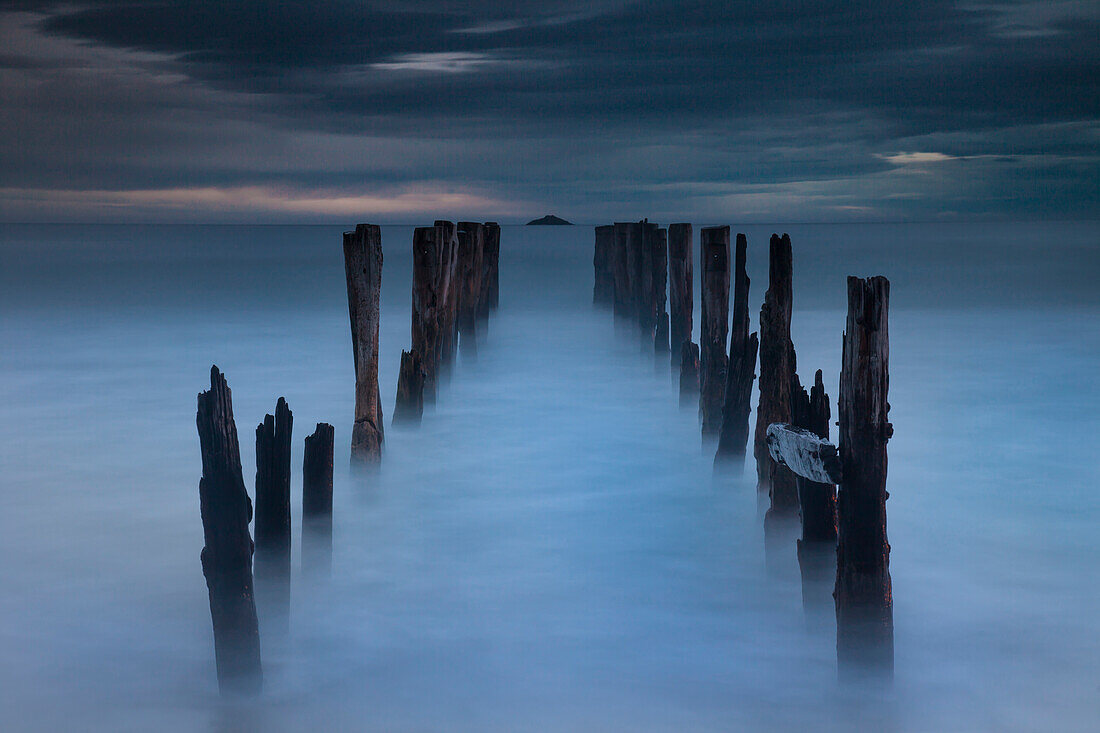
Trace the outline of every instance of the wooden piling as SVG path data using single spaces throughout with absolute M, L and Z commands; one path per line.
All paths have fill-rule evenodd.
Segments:
M 392 420 L 392 424 L 420 425 L 423 413 L 425 375 L 422 365 L 422 361 L 417 351 L 414 349 L 408 352 L 402 351 L 397 392 Z
M 201 554 L 203 573 L 207 582 L 213 630 L 218 681 L 221 692 L 256 693 L 263 687 L 258 626 L 253 588 L 252 565 L 253 545 L 248 526 L 252 516 L 252 505 L 244 485 L 237 431 L 233 416 L 231 392 L 223 375 L 214 365 L 210 375 L 211 389 L 198 395 L 197 423 L 202 459 L 202 477 L 199 484 L 200 510 L 204 533 L 204 547 Z
M 838 528 L 837 571 L 835 591 L 838 667 L 843 676 L 869 670 L 882 676 L 893 675 L 893 619 L 886 509 L 887 442 L 894 432 L 888 419 L 889 357 L 888 313 L 889 301 L 889 280 L 879 276 L 866 279 L 848 277 L 848 313 L 844 335 L 839 404 L 839 450 L 843 476 L 838 495 Z
M 441 317 L 438 313 L 443 306 L 438 292 L 443 258 L 443 231 L 441 227 L 416 227 L 413 236 L 412 337 L 412 351 L 420 356 L 422 369 L 424 373 L 424 398 L 429 402 L 434 402 L 437 392 Z
M 679 403 L 682 408 L 698 402 L 700 387 L 700 350 L 698 345 L 688 339 L 681 344 L 681 351 L 679 385 Z
M 691 341 L 693 325 L 693 229 L 690 223 L 676 223 L 668 227 L 668 261 L 669 307 L 670 312 L 669 325 L 671 360 L 674 368 L 679 368 L 682 358 L 683 342 Z
M 593 260 L 594 275 L 593 304 L 599 307 L 612 307 L 614 300 L 614 275 L 612 267 L 612 259 L 614 244 L 614 226 L 607 225 L 595 227 L 595 240 Z
M 458 302 L 457 325 L 460 340 L 459 345 L 465 358 L 476 359 L 477 349 L 477 329 L 478 299 L 481 294 L 481 279 L 484 260 L 485 228 L 483 224 L 475 222 L 458 222 Z
M 284 398 L 279 397 L 274 415 L 268 414 L 256 428 L 255 533 L 255 573 L 260 613 L 275 626 L 285 627 L 289 619 L 291 562 L 291 523 L 290 474 L 293 416 Z
M 657 355 L 662 358 L 669 353 L 669 316 L 666 304 L 666 299 L 668 276 L 668 261 L 667 230 L 659 227 L 651 244 L 653 265 L 652 288 L 653 310 L 655 314 L 654 341 L 654 350 Z
M 814 612 L 827 607 L 832 597 L 832 587 L 835 581 L 837 528 L 836 489 L 832 482 L 820 482 L 796 475 L 796 486 L 799 497 L 802 533 L 797 545 L 797 551 L 802 580 L 803 602 L 807 611 Z M 819 369 L 815 375 L 815 382 L 808 395 L 795 378 L 792 388 L 792 421 L 794 425 L 808 430 L 824 440 L 829 440 L 829 423 L 831 415 L 829 400 L 822 381 L 822 373 Z
M 625 328 L 628 323 L 633 321 L 634 306 L 631 277 L 633 258 L 632 254 L 635 224 L 626 222 L 616 222 L 613 226 L 614 237 L 612 252 L 612 265 L 614 285 L 613 298 L 613 311 L 617 328 Z
M 791 423 L 791 404 L 790 389 L 792 376 L 795 372 L 795 351 L 789 335 L 792 309 L 792 252 L 790 238 L 785 234 L 781 237 L 773 234 L 770 241 L 769 285 L 760 314 L 759 399 L 754 448 L 754 455 L 757 461 L 758 491 L 770 493 L 770 512 L 793 517 L 798 511 L 798 496 L 793 474 L 773 461 L 767 449 L 767 428 L 771 423 Z
M 703 436 L 717 436 L 720 430 L 728 360 L 726 352 L 726 341 L 728 328 L 730 272 L 730 226 L 702 228 L 700 249 L 702 277 L 700 363 L 700 410 Z
M 484 224 L 485 230 L 485 257 L 484 296 L 482 300 L 481 311 L 483 320 L 487 320 L 489 312 L 497 309 L 499 301 L 499 258 L 501 229 L 499 224 L 495 222 L 487 222 Z
M 351 458 L 354 463 L 373 464 L 380 463 L 384 438 L 384 426 L 378 379 L 378 363 L 379 305 L 383 258 L 379 226 L 360 223 L 355 230 L 344 234 L 344 253 L 356 383 L 355 406 L 355 418 L 351 442 Z
M 439 354 L 441 375 L 450 376 L 457 352 L 458 336 L 457 323 L 461 289 L 459 266 L 459 247 L 455 224 L 449 221 L 437 220 L 434 225 L 443 231 L 441 253 L 442 257 L 438 290 L 442 306 L 439 311 L 440 321 L 439 331 L 440 337 Z
M 749 334 L 749 319 L 748 302 L 750 283 L 746 268 L 747 250 L 747 240 L 744 234 L 739 233 L 736 238 L 732 327 L 730 332 L 727 377 L 722 412 L 722 421 L 715 461 L 719 463 L 728 461 L 743 465 L 747 449 L 752 385 L 754 380 L 758 346 L 757 333 Z
M 331 574 L 334 443 L 334 427 L 326 423 L 317 423 L 314 433 L 304 439 L 302 518 L 303 525 L 302 558 L 303 572 L 320 578 Z
M 645 220 L 639 223 L 640 238 L 636 243 L 636 253 L 633 270 L 631 274 L 634 291 L 636 313 L 635 318 L 643 352 L 652 350 L 656 339 L 657 312 L 655 295 L 656 291 L 654 254 L 658 237 L 658 226 Z

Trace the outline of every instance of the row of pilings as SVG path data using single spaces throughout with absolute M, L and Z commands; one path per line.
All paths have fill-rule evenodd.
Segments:
M 693 342 L 693 226 L 677 222 L 666 229 L 644 220 L 595 227 L 593 303 L 613 311 L 617 331 L 636 331 L 644 351 L 671 353 L 671 367 L 679 370 L 680 405 L 697 405 L 705 445 L 715 445 L 715 470 L 721 474 L 743 470 L 749 439 L 752 387 L 759 357 L 758 403 L 752 441 L 758 495 L 767 508 L 764 518 L 765 554 L 770 571 L 779 573 L 789 555 L 796 553 L 802 578 L 804 607 L 811 619 L 832 600 L 837 626 L 838 666 L 842 673 L 893 676 L 892 601 L 886 521 L 886 442 L 893 433 L 888 418 L 888 320 L 889 282 L 884 278 L 848 278 L 848 316 L 843 334 L 839 408 L 839 452 L 843 478 L 839 487 L 800 476 L 771 456 L 768 443 L 769 426 L 780 425 L 804 429 L 827 442 L 832 412 L 819 369 L 808 393 L 799 379 L 791 328 L 793 305 L 793 254 L 790 236 L 773 234 L 769 242 L 769 279 L 759 317 L 759 332 L 750 332 L 747 236 L 737 233 L 731 258 L 730 226 L 704 227 L 699 236 L 700 306 L 699 343 Z M 671 313 L 664 310 L 666 287 Z
M 217 675 L 221 692 L 254 693 L 261 689 L 263 677 L 260 650 L 260 624 L 269 636 L 285 636 L 289 629 L 291 586 L 291 453 L 293 416 L 284 398 L 256 429 L 255 543 L 249 530 L 254 508 L 245 486 L 230 388 L 216 365 L 210 373 L 210 389 L 198 395 L 197 425 L 202 457 L 202 476 L 199 487 L 204 543 L 201 558 L 208 589 L 214 636 Z M 499 302 L 499 262 L 500 226 L 494 223 L 436 221 L 433 226 L 415 228 L 413 236 L 412 349 L 402 352 L 393 423 L 419 425 L 426 402 L 435 403 L 439 382 L 449 374 L 460 348 L 464 359 L 476 359 L 478 338 Z M 376 466 L 383 458 L 384 420 L 378 379 L 380 298 L 383 258 L 380 226 L 362 223 L 343 236 L 343 244 L 355 380 L 355 403 L 351 442 L 352 467 Z M 302 473 L 302 566 L 305 574 L 323 577 L 331 571 L 334 428 L 319 422 L 314 433 L 305 439 Z

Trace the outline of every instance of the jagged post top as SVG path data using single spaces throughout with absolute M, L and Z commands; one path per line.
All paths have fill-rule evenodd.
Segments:
M 204 476 L 224 465 L 228 465 L 231 471 L 241 471 L 238 437 L 235 428 L 225 431 L 217 429 L 221 425 L 235 426 L 232 408 L 231 391 L 224 376 L 216 365 L 212 365 L 210 373 L 211 390 L 199 392 L 197 402 L 197 425 L 200 436 L 209 438 L 200 442 Z

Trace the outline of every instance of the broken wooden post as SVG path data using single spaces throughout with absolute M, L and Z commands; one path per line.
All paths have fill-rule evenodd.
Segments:
M 701 263 L 702 277 L 700 361 L 700 411 L 703 436 L 716 436 L 720 429 L 727 368 L 726 340 L 728 327 L 730 271 L 729 226 L 705 227 L 701 231 Z
M 831 472 L 822 480 L 822 476 L 807 477 L 799 471 L 794 471 L 800 506 L 802 534 L 797 544 L 799 565 L 801 570 L 804 608 L 812 612 L 827 607 L 832 598 L 832 587 L 835 581 L 837 524 L 835 484 L 840 476 L 839 459 L 834 449 L 828 459 Z M 808 396 L 795 377 L 792 387 L 792 421 L 798 426 L 827 441 L 829 437 L 829 421 L 831 416 L 828 397 L 823 386 L 821 369 L 815 373 L 815 382 Z M 769 427 L 769 448 L 771 445 L 771 435 Z
M 595 240 L 593 260 L 594 275 L 593 304 L 599 307 L 611 307 L 614 300 L 614 274 L 612 268 L 612 252 L 614 245 L 614 227 L 610 225 L 595 227 Z
M 666 305 L 666 298 L 668 275 L 668 261 L 667 230 L 663 228 L 657 228 L 655 239 L 651 242 L 653 267 L 652 283 L 655 318 L 654 339 L 654 350 L 657 356 L 663 358 L 663 355 L 669 353 L 669 316 Z
M 260 613 L 275 626 L 284 627 L 289 623 L 291 555 L 290 463 L 293 416 L 284 398 L 279 397 L 274 415 L 268 414 L 256 430 L 256 453 L 255 572 Z
M 458 276 L 457 280 L 458 302 L 457 325 L 460 341 L 460 345 L 464 358 L 476 359 L 477 349 L 477 318 L 479 306 L 478 300 L 482 292 L 481 281 L 484 259 L 485 231 L 483 224 L 474 222 L 458 222 Z
M 394 410 L 392 418 L 392 424 L 420 425 L 422 419 L 423 411 L 425 375 L 420 357 L 417 351 L 414 349 L 408 352 L 402 351 L 397 392 Z
M 839 403 L 839 453 L 843 474 L 838 495 L 838 528 L 837 571 L 835 591 L 838 667 L 845 676 L 869 668 L 885 676 L 893 675 L 893 635 L 892 602 L 886 508 L 887 442 L 894 430 L 888 420 L 889 354 L 888 316 L 889 280 L 880 276 L 866 279 L 849 276 L 847 325 L 844 334 Z
M 487 320 L 489 312 L 498 308 L 499 296 L 499 258 L 501 229 L 499 224 L 495 222 L 485 222 L 485 265 L 484 298 L 481 307 L 483 319 Z
M 689 340 L 685 340 L 681 346 L 680 374 L 679 379 L 679 403 L 682 408 L 698 401 L 700 386 L 700 362 L 699 358 L 700 350 L 698 345 Z
M 359 224 L 354 231 L 344 233 L 344 253 L 356 383 L 355 402 L 355 418 L 351 441 L 351 457 L 353 462 L 361 464 L 377 464 L 381 460 L 384 432 L 382 409 L 378 380 L 379 305 L 383 258 L 380 235 L 380 229 L 377 225 Z
M 792 253 L 790 239 L 785 233 L 782 238 L 773 234 L 770 241 L 769 285 L 760 314 L 759 398 L 754 449 L 754 455 L 757 461 L 758 491 L 770 493 L 770 515 L 796 516 L 798 509 L 798 499 L 794 476 L 771 459 L 767 446 L 767 427 L 773 423 L 787 423 L 791 421 L 791 407 L 790 388 L 792 376 L 795 372 L 795 353 L 790 337 L 790 327 L 792 307 Z
M 316 576 L 327 576 L 331 574 L 334 442 L 334 427 L 326 423 L 317 423 L 315 432 L 304 439 L 302 519 L 303 525 L 302 560 L 303 571 Z
M 691 341 L 693 325 L 693 229 L 690 223 L 679 223 L 668 226 L 668 261 L 669 307 L 670 312 L 669 325 L 671 360 L 674 368 L 678 368 L 682 360 L 682 351 L 684 342 Z
M 207 583 L 213 630 L 218 681 L 222 692 L 256 693 L 263 687 L 258 626 L 253 588 L 252 565 L 253 545 L 248 526 L 252 516 L 252 505 L 244 485 L 237 431 L 233 415 L 231 392 L 224 377 L 215 365 L 211 367 L 209 391 L 199 393 L 196 423 L 200 441 L 202 464 L 202 477 L 199 484 L 200 510 L 204 533 L 204 547 L 201 554 L 203 572 Z
M 457 233 L 454 223 L 437 219 L 434 225 L 442 230 L 441 265 L 439 272 L 440 278 L 437 289 L 441 306 L 438 313 L 440 319 L 439 330 L 440 343 L 438 349 L 441 375 L 449 377 L 457 351 L 457 323 L 460 294 L 460 280 L 458 264 L 459 252 Z
M 757 333 L 749 334 L 749 322 L 748 301 L 750 281 L 746 272 L 747 242 L 745 235 L 738 233 L 736 240 L 734 275 L 734 292 L 732 326 L 730 331 L 727 376 L 722 412 L 722 421 L 715 463 L 727 461 L 742 465 L 746 455 L 749 430 L 749 417 L 751 409 L 751 394 L 755 373 L 758 344 Z

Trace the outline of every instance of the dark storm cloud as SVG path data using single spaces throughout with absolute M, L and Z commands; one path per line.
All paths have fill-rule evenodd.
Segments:
M 123 80 L 111 76 L 110 56 L 99 58 L 97 85 L 68 71 L 49 78 L 50 57 L 0 56 L 0 70 L 30 69 L 64 98 L 24 97 L 25 112 L 0 113 L 4 129 L 34 119 L 43 125 L 20 150 L 0 152 L 7 165 L 0 187 L 68 186 L 105 188 L 284 184 L 297 187 L 465 183 L 501 198 L 510 192 L 534 206 L 566 204 L 584 215 L 659 205 L 674 210 L 799 216 L 927 216 L 968 206 L 992 214 L 1095 215 L 1098 177 L 1097 122 L 1100 112 L 1100 12 L 1087 1 L 960 4 L 936 0 L 913 2 L 404 2 L 101 2 L 17 2 L 36 34 L 119 56 L 131 69 Z M 97 111 L 86 127 L 99 152 L 59 145 L 51 127 L 85 109 Z

